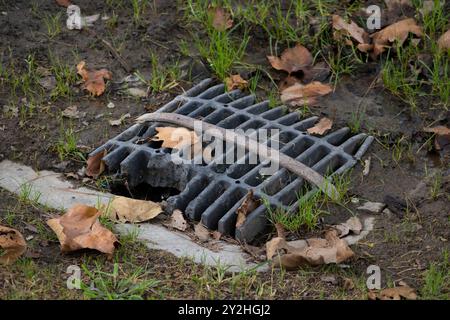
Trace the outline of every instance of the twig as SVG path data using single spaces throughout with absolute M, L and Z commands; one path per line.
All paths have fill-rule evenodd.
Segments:
M 238 134 L 231 130 L 225 129 L 209 123 L 202 122 L 202 128 L 206 130 L 212 135 L 218 135 L 226 141 L 231 143 L 235 143 L 240 147 L 244 148 L 250 152 L 257 154 L 270 160 L 276 161 L 283 167 L 295 174 L 314 184 L 332 199 L 337 201 L 338 194 L 336 189 L 333 184 L 317 172 L 304 164 L 272 148 L 252 140 L 253 143 L 246 143 L 247 140 L 245 136 Z M 183 115 L 178 114 L 157 112 L 158 113 L 148 113 L 141 116 L 137 119 L 138 124 L 150 121 L 155 122 L 165 122 L 185 127 L 195 130 L 195 121 L 200 121 Z
M 111 53 L 118 61 L 125 70 L 127 73 L 131 73 L 133 69 L 128 64 L 120 55 L 114 47 L 109 42 L 104 39 L 100 38 L 96 33 L 95 31 L 88 29 L 82 29 L 84 30 L 102 42 L 104 46 L 108 48 Z

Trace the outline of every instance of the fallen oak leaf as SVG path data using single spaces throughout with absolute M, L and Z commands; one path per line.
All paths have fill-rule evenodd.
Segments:
M 438 40 L 438 45 L 439 49 L 444 50 L 450 50 L 450 30 L 447 30 L 443 35 L 442 34 Z
M 308 68 L 312 67 L 313 58 L 309 50 L 300 44 L 297 44 L 295 47 L 286 49 L 282 54 L 280 58 L 275 56 L 267 56 L 268 59 L 273 68 L 277 70 L 282 70 L 291 73 L 301 71 Z
M 297 246 L 292 246 L 292 242 L 287 242 L 282 238 L 278 237 L 271 240 L 266 244 L 266 252 L 268 260 L 272 260 L 288 270 L 296 269 L 304 265 L 309 265 L 316 266 L 324 264 L 336 263 L 340 263 L 353 256 L 353 252 L 349 247 L 346 241 L 337 237 L 337 231 L 332 230 L 325 233 L 325 239 L 317 238 L 309 239 Z
M 243 201 L 236 211 L 237 216 L 236 227 L 237 228 L 241 227 L 245 221 L 247 216 L 253 211 L 261 204 L 261 200 L 254 197 L 254 194 L 252 189 L 250 189 L 245 197 Z
M 350 217 L 346 222 L 333 226 L 334 229 L 338 230 L 339 234 L 340 239 L 341 238 L 347 235 L 351 232 L 356 235 L 360 234 L 363 227 L 361 222 L 359 218 L 357 217 Z
M 101 225 L 98 218 L 102 213 L 95 208 L 79 204 L 69 209 L 63 216 L 48 220 L 47 223 L 57 236 L 60 242 L 62 252 L 69 252 L 84 249 L 91 249 L 99 251 L 112 256 L 115 249 L 115 244 L 119 242 L 116 237 L 112 232 Z
M 81 61 L 77 66 L 77 72 L 82 78 L 84 82 L 83 87 L 85 89 L 95 96 L 99 96 L 103 94 L 105 90 L 106 86 L 105 79 L 110 80 L 112 79 L 112 73 L 106 69 L 94 70 L 87 70 L 85 61 Z
M 56 0 L 56 2 L 59 6 L 66 7 L 67 7 L 72 4 L 70 0 Z
M 0 225 L 0 264 L 5 265 L 9 265 L 15 262 L 26 250 L 27 246 L 25 240 L 20 232 L 12 228 L 6 227 Z
M 397 287 L 384 289 L 380 291 L 376 298 L 383 300 L 400 300 L 403 298 L 409 300 L 415 300 L 417 299 L 417 295 L 414 289 L 410 287 L 407 285 L 402 285 L 404 286 L 399 286 Z
M 196 133 L 185 128 L 167 127 L 156 127 L 157 134 L 151 138 L 154 141 L 162 141 L 162 147 L 167 148 L 172 148 L 181 149 L 185 146 L 189 145 L 193 145 L 197 143 L 199 139 Z
M 194 230 L 195 235 L 197 236 L 199 240 L 203 241 L 207 241 L 210 239 L 211 235 L 210 231 L 200 222 L 199 223 L 195 225 Z
M 78 119 L 85 116 L 86 114 L 86 112 L 79 112 L 77 106 L 70 106 L 68 107 L 62 111 L 62 116 L 68 118 L 74 119 Z
M 187 223 L 185 219 L 181 210 L 175 209 L 172 214 L 170 220 L 169 226 L 173 228 L 181 231 L 185 231 L 187 228 Z
M 329 94 L 333 90 L 330 86 L 317 81 L 314 81 L 306 85 L 301 84 L 297 83 L 285 89 L 281 93 L 281 101 L 292 106 L 302 106 L 306 104 L 313 105 L 317 102 L 316 99 L 317 97 Z
M 313 134 L 322 135 L 327 131 L 332 128 L 333 121 L 331 119 L 324 117 L 314 126 L 310 128 L 306 129 L 309 134 Z
M 107 155 L 107 151 L 108 150 L 104 149 L 103 150 L 95 154 L 87 159 L 87 165 L 85 173 L 88 176 L 96 178 L 104 172 L 106 168 L 103 158 Z
M 373 53 L 376 56 L 380 54 L 393 42 L 397 41 L 399 45 L 402 45 L 405 41 L 410 33 L 412 33 L 419 37 L 423 37 L 423 32 L 421 27 L 417 25 L 416 21 L 412 18 L 408 18 L 397 22 L 393 24 L 388 26 L 381 30 L 371 35 L 374 44 Z
M 248 81 L 243 79 L 239 74 L 235 74 L 237 75 L 232 75 L 229 77 L 225 78 L 225 83 L 228 91 L 230 91 L 235 89 L 239 89 L 241 90 L 245 89 L 248 85 Z
M 111 219 L 119 221 L 123 223 L 127 222 L 134 223 L 142 222 L 150 220 L 154 218 L 163 212 L 161 206 L 157 203 L 151 201 L 134 199 L 121 196 L 115 196 L 112 201 L 106 213 Z
M 338 15 L 332 15 L 332 25 L 335 30 L 340 31 L 341 34 L 345 34 L 349 36 L 355 40 L 360 44 L 365 44 L 369 43 L 369 36 L 367 32 L 362 28 L 358 26 L 355 22 L 351 21 L 348 23 L 341 17 Z M 338 37 L 339 33 L 335 33 L 336 37 Z
M 444 126 L 437 126 L 432 128 L 428 127 L 425 128 L 424 127 L 422 131 L 435 134 L 435 147 L 437 151 L 441 150 L 450 144 L 450 129 Z
M 229 12 L 224 9 L 225 8 L 219 7 L 211 7 L 207 10 L 212 20 L 212 24 L 213 28 L 219 31 L 224 31 L 231 28 L 233 25 L 233 21 Z

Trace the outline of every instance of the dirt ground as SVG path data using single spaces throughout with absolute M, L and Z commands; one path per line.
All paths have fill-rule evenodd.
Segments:
M 382 271 L 382 287 L 390 287 L 402 280 L 415 289 L 422 299 L 448 299 L 450 283 L 448 252 L 449 248 L 449 213 L 450 173 L 448 150 L 435 151 L 431 134 L 420 131 L 423 127 L 434 125 L 450 125 L 449 102 L 419 94 L 415 97 L 416 111 L 412 112 L 405 100 L 386 89 L 381 78 L 382 62 L 370 60 L 333 80 L 336 86 L 334 92 L 324 97 L 318 107 L 310 108 L 307 113 L 334 118 L 334 128 L 355 125 L 355 114 L 361 115 L 358 131 L 371 134 L 376 138 L 363 159 L 371 158 L 370 174 L 362 176 L 363 163 L 359 163 L 351 173 L 351 183 L 348 197 L 386 203 L 390 211 L 376 214 L 375 228 L 364 240 L 352 247 L 356 256 L 342 267 L 333 265 L 288 272 L 275 269 L 266 274 L 224 274 L 220 268 L 204 268 L 162 252 L 150 251 L 131 239 L 121 239 L 122 245 L 111 262 L 97 253 L 87 252 L 64 255 L 60 253 L 57 240 L 45 223 L 47 215 L 55 212 L 0 189 L 0 224 L 19 229 L 25 237 L 32 236 L 29 252 L 12 267 L 0 266 L 0 299 L 43 299 L 118 298 L 129 297 L 130 283 L 124 284 L 126 294 L 119 296 L 119 285 L 108 283 L 111 295 L 103 294 L 108 291 L 67 290 L 65 286 L 67 265 L 84 265 L 93 274 L 83 273 L 86 284 L 106 277 L 96 271 L 113 272 L 114 264 L 118 262 L 120 278 L 134 283 L 150 279 L 140 297 L 150 299 L 204 298 L 293 299 L 367 299 L 366 270 L 369 265 L 379 265 Z M 194 44 L 193 35 L 199 27 L 195 23 L 187 22 L 188 9 L 178 1 L 151 1 L 137 21 L 132 5 L 118 1 L 74 1 L 86 15 L 100 13 L 110 19 L 97 21 L 88 31 L 68 30 L 65 25 L 66 11 L 53 1 L 0 0 L 0 108 L 0 160 L 8 159 L 32 166 L 36 170 L 50 169 L 68 174 L 75 173 L 83 167 L 88 153 L 130 126 L 138 115 L 156 110 L 177 95 L 206 77 L 216 77 L 207 60 L 200 55 Z M 256 92 L 259 101 L 268 98 L 273 92 L 275 83 L 282 81 L 285 75 L 272 69 L 265 56 L 270 54 L 269 38 L 261 27 L 255 26 L 249 33 L 250 37 L 242 63 L 232 70 L 247 78 L 253 77 L 259 68 L 263 70 Z M 176 84 L 159 90 L 148 90 L 146 98 L 124 94 L 122 79 L 136 71 L 147 79 L 153 76 L 151 53 L 156 57 L 158 66 L 167 71 L 176 65 Z M 113 78 L 108 84 L 105 94 L 98 97 L 89 96 L 81 87 L 80 79 L 76 74 L 76 65 L 82 60 L 95 69 L 106 68 L 112 72 Z M 343 222 L 358 205 L 350 202 L 347 208 L 331 205 L 323 223 Z M 61 69 L 68 70 L 61 81 L 68 89 L 67 94 L 41 84 L 43 80 L 56 77 Z M 78 179 L 77 183 L 108 191 L 108 179 Z M 69 106 L 76 106 L 81 113 L 79 118 L 69 119 L 61 113 Z M 330 12 L 343 13 L 351 4 L 344 1 L 330 6 Z M 120 126 L 112 126 L 108 121 L 118 119 L 129 113 Z M 244 27 L 238 26 L 234 33 L 237 38 L 243 37 Z M 275 45 L 278 55 L 287 45 L 281 41 Z M 405 11 L 398 16 L 412 17 L 417 13 Z M 112 45 L 114 53 L 103 43 L 102 38 Z M 347 279 L 354 283 L 353 289 L 346 285 Z M 311 234 L 321 234 L 320 227 Z M 126 67 L 115 54 L 125 60 Z M 56 281 L 48 281 L 56 274 Z M 30 75 L 30 64 L 35 71 Z M 301 232 L 301 237 L 312 233 Z M 442 10 L 450 13 L 448 6 Z M 329 74 L 323 81 L 330 81 Z M 107 107 L 112 101 L 114 108 Z

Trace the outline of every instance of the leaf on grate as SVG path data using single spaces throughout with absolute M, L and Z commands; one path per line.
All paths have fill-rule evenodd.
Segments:
M 293 270 L 305 265 L 309 265 L 316 266 L 324 264 L 336 263 L 340 263 L 353 256 L 353 252 L 350 248 L 345 240 L 338 238 L 336 230 L 329 230 L 325 235 L 325 239 L 318 238 L 314 238 L 306 240 L 306 245 L 296 246 L 291 245 L 292 242 L 288 242 L 281 238 L 277 237 L 266 243 L 266 249 L 267 259 L 271 260 L 277 264 L 289 270 Z
M 207 10 L 212 20 L 212 25 L 216 30 L 220 31 L 224 31 L 231 28 L 233 25 L 233 21 L 229 12 L 223 8 L 221 7 L 211 7 Z
M 450 50 L 450 30 L 448 30 L 442 35 L 441 36 L 438 40 L 438 47 L 442 50 Z
M 281 93 L 281 101 L 292 106 L 316 105 L 318 97 L 329 94 L 333 90 L 330 86 L 317 81 L 314 81 L 306 85 L 301 84 L 297 83 L 285 89 Z
M 68 7 L 70 4 L 71 6 L 71 1 L 69 0 L 56 0 L 56 2 L 59 6 Z
M 365 44 L 369 43 L 369 36 L 367 32 L 362 28 L 358 26 L 355 22 L 351 21 L 348 23 L 341 17 L 338 15 L 332 15 L 332 24 L 333 28 L 337 31 L 334 35 L 335 39 L 339 39 L 342 34 L 349 36 L 355 40 L 360 44 Z
M 191 145 L 191 146 L 197 143 L 199 139 L 196 133 L 185 128 L 167 127 L 156 127 L 157 134 L 151 139 L 154 141 L 163 141 L 162 147 L 166 148 L 170 148 L 181 149 L 186 146 Z
M 323 135 L 324 133 L 332 128 L 333 121 L 331 119 L 324 117 L 314 126 L 310 128 L 306 129 L 309 134 L 312 134 Z
M 429 127 L 423 128 L 423 132 L 433 133 L 436 135 L 435 138 L 435 146 L 436 150 L 441 150 L 445 148 L 446 146 L 450 144 L 450 130 L 448 127 L 444 126 L 438 126 L 434 127 Z
M 286 49 L 282 54 L 280 58 L 275 56 L 267 56 L 268 59 L 273 68 L 277 70 L 282 70 L 291 73 L 295 72 L 302 71 L 311 67 L 312 66 L 313 58 L 309 50 L 300 44 L 297 44 L 295 47 Z
M 102 226 L 98 219 L 101 213 L 96 208 L 78 204 L 70 208 L 63 216 L 48 220 L 47 223 L 57 236 L 60 242 L 62 252 L 69 252 L 84 249 L 94 249 L 112 256 L 115 248 L 115 244 L 118 242 L 116 236 L 109 230 Z
M 194 230 L 195 235 L 197 236 L 199 240 L 203 241 L 207 241 L 210 239 L 211 235 L 210 231 L 200 222 L 199 223 L 195 225 Z
M 254 190 L 250 189 L 247 194 L 242 203 L 236 211 L 237 216 L 236 227 L 237 228 L 238 228 L 243 225 L 245 221 L 247 216 L 253 211 L 261 204 L 261 200 L 254 197 L 253 191 Z
M 104 162 L 103 159 L 107 154 L 107 150 L 105 149 L 101 151 L 87 159 L 87 165 L 85 174 L 88 176 L 96 178 L 104 172 L 106 167 Z
M 5 265 L 9 265 L 15 262 L 26 250 L 27 246 L 25 240 L 20 232 L 12 228 L 6 227 L 0 225 L 0 264 Z
M 110 80 L 112 79 L 112 73 L 105 69 L 95 70 L 91 70 L 87 69 L 85 61 L 81 61 L 77 66 L 77 72 L 82 78 L 84 82 L 83 88 L 90 92 L 93 96 L 99 96 L 103 94 L 105 90 L 106 86 L 105 79 Z
M 400 45 L 402 45 L 408 37 L 409 34 L 412 33 L 419 37 L 423 37 L 423 32 L 421 27 L 417 25 L 415 20 L 412 18 L 408 18 L 395 23 L 386 27 L 378 32 L 371 35 L 374 45 L 373 52 L 375 56 L 381 54 L 391 43 L 396 42 Z
M 164 211 L 159 204 L 151 201 L 134 199 L 129 198 L 120 196 L 115 196 L 112 201 L 107 214 L 111 219 L 119 221 L 123 223 L 127 222 L 134 223 L 142 222 L 150 220 L 154 218 Z
M 401 300 L 402 298 L 408 300 L 415 300 L 417 299 L 417 295 L 414 289 L 405 284 L 406 285 L 399 286 L 397 287 L 384 289 L 379 292 L 373 291 L 372 291 L 368 294 L 368 298 L 372 300 Z
M 187 223 L 181 211 L 177 209 L 175 209 L 172 214 L 170 219 L 169 226 L 173 228 L 181 231 L 185 231 L 187 228 Z
M 235 74 L 237 75 L 232 75 L 229 77 L 225 78 L 225 83 L 227 87 L 227 90 L 230 91 L 235 89 L 239 89 L 241 90 L 245 89 L 248 85 L 248 81 L 243 79 L 239 74 Z

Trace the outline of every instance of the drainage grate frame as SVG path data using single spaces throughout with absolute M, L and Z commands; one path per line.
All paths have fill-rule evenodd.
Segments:
M 297 192 L 309 183 L 281 167 L 273 176 L 263 176 L 259 173 L 262 168 L 271 165 L 266 161 L 260 161 L 256 164 L 241 163 L 223 164 L 212 162 L 199 165 L 172 163 L 170 155 L 171 149 L 160 148 L 159 144 L 148 139 L 156 134 L 156 127 L 168 125 L 161 123 L 145 123 L 134 125 L 92 152 L 91 156 L 106 149 L 108 153 L 103 159 L 109 171 L 125 176 L 131 188 L 144 182 L 154 187 L 174 187 L 182 192 L 168 198 L 166 208 L 168 212 L 178 208 L 191 219 L 201 222 L 210 229 L 217 230 L 223 234 L 234 236 L 240 241 L 251 242 L 264 234 L 268 228 L 267 209 L 263 203 L 248 215 L 244 224 L 236 229 L 236 211 L 251 188 L 257 198 L 266 199 L 271 207 L 281 207 L 291 212 L 297 209 Z M 363 133 L 352 135 L 349 128 L 341 128 L 323 137 L 308 135 L 306 130 L 316 124 L 318 117 L 302 119 L 299 112 L 289 112 L 285 105 L 271 108 L 268 101 L 255 103 L 255 95 L 247 95 L 239 90 L 226 92 L 224 84 L 215 84 L 212 79 L 205 79 L 183 94 L 178 96 L 155 112 L 172 112 L 203 121 L 227 129 L 255 129 L 253 139 L 261 129 L 279 129 L 279 134 L 271 137 L 265 142 L 268 147 L 277 140 L 280 147 L 279 151 L 310 167 L 322 175 L 328 173 L 332 176 L 342 173 L 353 167 L 366 151 L 374 138 Z M 248 159 L 251 155 L 246 151 L 244 158 Z

